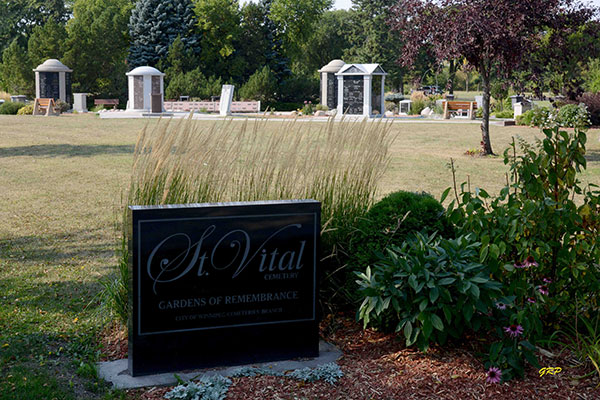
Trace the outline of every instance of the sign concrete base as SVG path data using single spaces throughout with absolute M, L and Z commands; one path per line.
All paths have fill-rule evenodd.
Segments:
M 160 386 L 171 386 L 177 384 L 177 380 L 174 373 L 166 373 L 134 377 L 131 376 L 128 371 L 128 359 L 122 359 L 120 360 L 105 362 L 101 362 L 97 364 L 99 377 L 113 384 L 113 387 L 119 389 L 130 389 L 143 387 Z M 319 347 L 319 356 L 315 358 L 305 358 L 256 364 L 250 364 L 250 366 L 267 368 L 275 372 L 282 372 L 304 368 L 308 367 L 312 368 L 329 363 L 334 362 L 341 357 L 342 353 L 336 346 L 320 340 Z M 176 373 L 182 380 L 198 379 L 204 376 L 208 377 L 218 375 L 227 377 L 233 375 L 242 365 L 235 366 L 195 370 L 187 370 Z

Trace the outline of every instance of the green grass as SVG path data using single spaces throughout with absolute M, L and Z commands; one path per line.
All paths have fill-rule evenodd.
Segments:
M 108 321 L 99 311 L 98 293 L 101 287 L 98 280 L 113 273 L 117 261 L 114 252 L 118 242 L 118 233 L 115 229 L 122 190 L 129 185 L 136 135 L 145 124 L 145 120 L 103 120 L 91 115 L 78 114 L 56 117 L 0 116 L 0 399 L 38 398 L 61 399 L 110 398 L 121 395 L 98 382 L 91 367 L 101 351 L 97 341 L 98 333 Z M 463 155 L 468 149 L 479 148 L 480 129 L 478 124 L 393 124 L 392 131 L 398 136 L 390 148 L 391 162 L 379 185 L 378 197 L 395 190 L 426 191 L 437 197 L 453 182 L 447 166 L 450 157 L 456 160 L 459 181 L 470 179 L 472 188 L 480 185 L 495 194 L 504 183 L 506 169 L 500 157 L 472 157 Z M 514 134 L 530 139 L 540 136 L 536 129 L 524 127 L 492 127 L 491 134 L 493 149 L 499 154 L 507 147 Z M 588 140 L 588 171 L 582 176 L 586 181 L 600 184 L 600 153 L 599 130 L 592 130 Z

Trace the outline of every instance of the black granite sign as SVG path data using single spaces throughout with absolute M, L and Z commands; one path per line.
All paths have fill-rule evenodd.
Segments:
M 318 356 L 318 331 L 316 311 L 317 281 L 317 260 L 320 224 L 320 203 L 308 200 L 183 205 L 173 206 L 131 207 L 131 293 L 129 327 L 129 372 L 134 376 L 162 372 L 301 357 Z
M 345 113 L 353 115 L 361 115 L 363 111 L 364 81 L 362 76 L 344 76 L 343 91 L 343 108 Z

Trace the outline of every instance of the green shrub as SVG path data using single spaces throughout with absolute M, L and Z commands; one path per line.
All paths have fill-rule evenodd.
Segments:
M 411 101 L 410 114 L 411 115 L 420 115 L 421 112 L 426 106 L 425 100 L 418 99 Z
M 317 104 L 315 108 L 318 111 L 328 111 L 329 109 L 327 105 L 321 104 Z
M 514 117 L 514 113 L 512 109 L 504 109 L 506 110 L 494 112 L 494 116 L 497 118 L 512 118 Z
M 239 95 L 242 100 L 257 100 L 264 103 L 274 101 L 276 93 L 278 89 L 276 76 L 266 65 L 263 69 L 256 71 L 240 89 L 239 91 Z
M 34 107 L 33 104 L 28 104 L 23 107 L 22 107 L 17 111 L 17 115 L 32 115 Z
M 291 102 L 269 102 L 264 105 L 264 109 L 269 108 L 270 110 L 283 111 L 293 111 L 304 108 L 303 107 L 303 103 Z M 261 105 L 261 108 L 263 108 L 263 105 Z
M 313 115 L 314 113 L 313 105 L 311 101 L 305 101 L 302 110 L 301 110 L 303 115 Z
M 385 248 L 391 245 L 400 246 L 407 237 L 413 233 L 421 231 L 425 234 L 438 232 L 445 237 L 450 237 L 453 233 L 452 228 L 445 216 L 444 207 L 428 193 L 415 193 L 403 191 L 398 191 L 388 195 L 372 206 L 366 214 L 356 224 L 356 231 L 353 235 L 348 247 L 349 263 L 353 269 L 363 271 L 366 266 L 370 265 L 378 259 L 377 254 L 383 252 Z
M 177 74 L 170 79 L 165 91 L 165 97 L 169 99 L 178 99 L 179 96 L 186 95 L 192 97 L 190 98 L 208 99 L 212 96 L 216 96 L 220 95 L 222 87 L 222 82 L 220 78 L 211 77 L 206 78 L 199 68 L 197 68 L 191 71 Z
M 521 115 L 516 117 L 516 121 L 518 125 L 535 126 L 542 127 L 546 125 L 550 114 L 550 109 L 546 107 L 535 107 L 525 112 Z
M 489 313 L 502 285 L 491 280 L 488 268 L 479 262 L 479 251 L 480 243 L 473 240 L 474 236 L 462 236 L 456 239 L 442 239 L 435 235 L 427 236 L 416 234 L 416 238 L 405 242 L 401 247 L 393 246 L 387 250 L 387 255 L 363 273 L 358 273 L 360 290 L 361 295 L 364 299 L 359 310 L 359 317 L 364 323 L 365 327 L 387 313 L 395 324 L 395 331 L 403 333 L 407 347 L 416 344 L 422 351 L 426 351 L 431 343 L 445 343 L 449 335 L 458 339 L 468 327 L 476 331 L 483 327 L 489 327 Z
M 61 113 L 67 112 L 71 107 L 70 104 L 67 103 L 59 99 L 60 100 L 56 100 L 55 105 L 56 105 L 56 109 Z
M 544 334 L 543 323 L 553 324 L 571 316 L 579 312 L 585 312 L 594 315 L 599 312 L 600 274 L 600 247 L 597 239 L 600 235 L 600 193 L 593 184 L 583 188 L 577 175 L 586 168 L 585 147 L 587 137 L 585 131 L 576 127 L 573 132 L 561 130 L 555 121 L 553 127 L 543 129 L 544 139 L 532 145 L 521 140 L 519 151 L 515 142 L 504 154 L 504 163 L 510 165 L 510 181 L 496 198 L 479 188 L 474 194 L 463 190 L 448 207 L 448 215 L 460 234 L 474 234 L 481 243 L 480 260 L 490 268 L 491 276 L 504 284 L 503 293 L 507 303 L 501 315 L 496 315 L 496 331 L 501 340 L 491 345 L 489 366 L 503 368 L 503 377 L 523 376 L 525 359 L 535 366 L 537 362 L 532 352 L 533 347 Z M 507 337 L 506 330 L 512 327 L 519 328 L 520 332 L 512 337 Z M 443 193 L 442 200 L 450 193 L 450 188 Z
M 587 128 L 591 125 L 590 118 L 586 105 L 582 103 L 583 104 L 578 105 L 572 104 L 567 104 L 561 107 L 558 111 L 556 118 L 557 121 L 561 126 L 575 128 Z
M 16 115 L 18 112 L 18 110 L 25 106 L 25 103 L 17 102 L 12 102 L 8 101 L 10 102 L 5 102 L 1 105 L 0 106 L 0 114 L 9 115 Z

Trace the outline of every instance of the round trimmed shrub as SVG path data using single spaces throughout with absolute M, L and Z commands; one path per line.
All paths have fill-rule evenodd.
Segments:
M 449 238 L 453 237 L 453 230 L 452 226 L 445 217 L 445 210 L 441 203 L 425 192 L 418 193 L 399 191 L 388 195 L 371 207 L 363 219 L 358 221 L 355 232 L 349 244 L 349 265 L 352 270 L 363 270 L 378 260 L 377 253 L 381 253 L 390 245 L 400 246 L 408 236 L 417 231 L 427 235 L 437 232 L 443 237 Z
M 24 105 L 26 106 L 20 108 L 17 112 L 17 115 L 32 115 L 33 113 L 34 105 L 30 103 L 31 104 Z
M 6 102 L 1 105 L 0 106 L 0 114 L 9 115 L 16 115 L 19 109 L 25 106 L 25 103 L 17 102 Z

